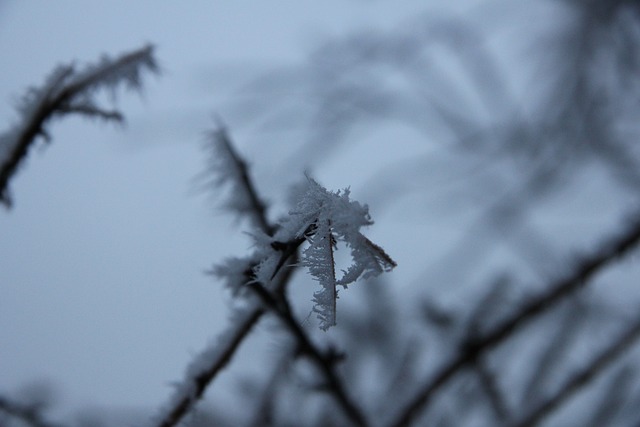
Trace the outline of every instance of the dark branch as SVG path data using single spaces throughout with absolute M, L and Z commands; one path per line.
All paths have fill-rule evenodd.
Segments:
M 336 372 L 335 367 L 335 363 L 340 359 L 334 350 L 326 352 L 319 349 L 315 345 L 300 326 L 292 314 L 284 298 L 277 298 L 258 282 L 253 282 L 250 286 L 260 298 L 266 307 L 277 315 L 289 331 L 294 337 L 297 343 L 299 352 L 309 358 L 315 365 L 322 374 L 326 382 L 326 389 L 335 399 L 342 408 L 349 419 L 359 426 L 367 426 L 368 424 L 362 412 L 347 394 L 343 384 Z
M 490 405 L 501 425 L 506 424 L 511 417 L 509 408 L 493 372 L 491 372 L 484 362 L 480 358 L 476 363 L 474 367 L 481 387 L 487 395 Z
M 264 312 L 262 309 L 255 309 L 246 317 L 244 321 L 235 326 L 235 331 L 232 339 L 228 342 L 227 347 L 218 358 L 212 360 L 210 365 L 195 378 L 194 390 L 193 395 L 187 395 L 177 400 L 173 406 L 161 420 L 157 425 L 160 427 L 172 427 L 177 425 L 188 412 L 192 410 L 195 405 L 202 397 L 206 389 L 217 375 L 230 361 L 238 348 L 258 321 Z
M 512 315 L 485 334 L 469 342 L 462 352 L 439 370 L 415 395 L 404 408 L 396 420 L 389 425 L 395 427 L 408 426 L 421 412 L 428 404 L 432 396 L 460 371 L 476 361 L 480 354 L 496 346 L 516 332 L 525 324 L 548 310 L 564 298 L 578 290 L 597 273 L 613 261 L 623 256 L 629 251 L 637 246 L 640 239 L 640 220 L 636 219 L 624 232 L 600 246 L 600 250 L 589 256 L 584 257 L 566 277 L 551 284 L 548 291 L 537 297 L 532 299 Z
M 45 420 L 42 415 L 40 406 L 36 405 L 23 404 L 10 400 L 4 396 L 0 396 L 0 412 L 4 412 L 9 415 L 23 421 L 27 425 L 33 427 L 61 427 L 61 425 L 52 423 Z
M 226 367 L 231 360 L 242 343 L 265 312 L 261 305 L 251 308 L 240 323 L 233 326 L 234 330 L 224 349 L 219 352 L 219 356 L 210 361 L 209 366 L 200 372 L 195 379 L 193 386 L 193 393 L 187 393 L 175 400 L 156 425 L 160 427 L 172 427 L 178 424 L 193 408 L 222 369 Z M 274 251 L 281 252 L 281 259 L 274 271 L 272 279 L 275 280 L 273 288 L 276 293 L 282 294 L 291 278 L 296 264 L 298 247 L 303 243 L 305 239 L 297 239 L 291 242 L 277 242 L 272 247 Z M 249 192 L 253 194 L 252 199 L 253 216 L 262 229 L 268 233 L 276 229 L 268 221 L 265 214 L 265 207 L 260 201 L 246 167 L 243 167 L 242 179 L 240 184 Z M 224 143 L 232 155 L 237 167 L 246 164 L 233 149 L 230 140 L 225 139 Z M 289 268 L 283 269 L 287 260 L 291 260 Z M 252 272 L 255 264 L 248 269 Z M 190 377 L 185 380 L 190 382 Z
M 257 193 L 253 180 L 250 178 L 246 161 L 238 154 L 231 141 L 227 131 L 223 126 L 219 126 L 219 128 L 213 132 L 214 142 L 223 145 L 223 149 L 226 155 L 224 160 L 231 162 L 230 169 L 236 172 L 233 177 L 236 181 L 234 184 L 245 194 L 248 204 L 243 213 L 249 214 L 256 226 L 268 235 L 272 236 L 275 230 L 274 226 L 270 224 L 266 216 L 266 205 L 260 198 Z M 226 176 L 221 179 L 226 179 L 231 178 Z M 229 165 L 224 166 L 229 168 Z
M 82 72 L 76 72 L 73 66 L 59 67 L 42 88 L 30 90 L 22 107 L 23 113 L 22 122 L 14 129 L 0 135 L 0 201 L 8 207 L 12 204 L 8 188 L 10 180 L 17 171 L 19 166 L 26 158 L 30 148 L 39 136 L 47 137 L 46 125 L 54 118 L 74 114 L 98 116 L 108 120 L 122 121 L 122 115 L 116 111 L 105 111 L 86 102 L 94 90 L 111 87 L 112 91 L 119 84 L 124 82 L 134 89 L 140 89 L 140 74 L 142 69 L 157 73 L 158 68 L 153 55 L 153 47 L 148 46 L 131 53 L 126 54 L 115 60 L 103 60 L 101 64 Z
M 550 396 L 520 421 L 514 424 L 513 427 L 531 427 L 538 424 L 575 394 L 604 372 L 604 370 L 614 362 L 640 338 L 640 319 L 638 319 L 610 345 L 596 356 L 583 368 L 567 379 L 557 392 Z

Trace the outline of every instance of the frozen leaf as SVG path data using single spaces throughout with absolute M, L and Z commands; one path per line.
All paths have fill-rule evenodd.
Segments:
M 373 224 L 367 206 L 351 200 L 349 190 L 330 192 L 309 178 L 309 187 L 298 203 L 296 209 L 290 212 L 290 216 L 282 229 L 296 237 L 306 237 L 310 245 L 303 251 L 301 265 L 308 268 L 310 273 L 320 284 L 322 289 L 314 294 L 314 309 L 320 320 L 320 327 L 325 330 L 334 325 L 336 321 L 335 307 L 338 294 L 337 285 L 346 286 L 361 277 L 366 279 L 376 276 L 385 271 L 389 271 L 397 265 L 380 247 L 372 242 L 360 232 L 361 227 Z M 351 264 L 339 279 L 336 276 L 334 255 L 338 242 L 342 242 L 351 249 Z

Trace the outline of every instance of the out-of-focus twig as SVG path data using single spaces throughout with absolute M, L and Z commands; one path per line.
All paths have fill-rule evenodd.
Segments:
M 123 122 L 123 116 L 119 111 L 106 110 L 95 103 L 93 97 L 94 91 L 107 89 L 114 91 L 118 85 L 123 84 L 134 90 L 141 90 L 141 75 L 143 71 L 158 72 L 159 68 L 153 54 L 153 46 L 147 46 L 123 55 L 113 60 L 105 58 L 99 63 L 91 66 L 82 71 L 77 71 L 73 65 L 58 67 L 42 87 L 30 89 L 24 99 L 20 108 L 21 115 L 19 123 L 8 131 L 0 135 L 0 202 L 8 206 L 12 205 L 8 189 L 9 182 L 27 156 L 29 149 L 40 135 L 50 141 L 46 126 L 52 119 L 74 114 L 99 118 L 110 121 Z
M 577 338 L 581 328 L 584 324 L 586 312 L 585 308 L 574 301 L 568 301 L 575 306 L 569 307 L 562 314 L 559 324 L 553 333 L 553 335 L 535 364 L 533 364 L 530 374 L 530 378 L 525 383 L 522 403 L 530 406 L 539 403 L 542 395 L 557 372 L 556 370 L 565 357 Z
M 500 423 L 500 425 L 506 425 L 511 418 L 511 413 L 504 395 L 500 389 L 495 375 L 489 368 L 483 360 L 479 359 L 474 366 L 481 387 L 487 396 L 490 405 L 497 419 Z
M 59 424 L 55 424 L 44 419 L 42 415 L 39 407 L 13 401 L 5 396 L 0 396 L 0 412 L 4 412 L 12 417 L 19 419 L 28 426 L 33 427 L 63 427 Z
M 333 349 L 322 351 L 314 344 L 293 316 L 285 298 L 276 299 L 264 286 L 257 282 L 253 282 L 251 287 L 267 307 L 278 316 L 295 339 L 298 347 L 298 351 L 310 359 L 322 374 L 326 383 L 324 389 L 333 396 L 348 417 L 355 425 L 363 427 L 369 425 L 362 411 L 348 395 L 342 382 L 338 376 L 335 368 L 336 364 L 342 357 Z
M 272 235 L 276 228 L 268 220 L 266 214 L 266 206 L 259 196 L 256 187 L 249 175 L 247 162 L 238 154 L 225 127 L 219 124 L 217 129 L 211 132 L 209 141 L 213 147 L 211 158 L 217 177 L 214 182 L 219 185 L 231 181 L 233 194 L 227 204 L 230 209 L 241 215 L 245 215 L 250 218 L 254 225 L 268 235 Z
M 527 414 L 523 419 L 513 424 L 513 427 L 533 427 L 539 423 L 567 400 L 599 375 L 614 362 L 630 347 L 640 339 L 640 319 L 636 319 L 615 341 L 602 351 L 595 357 L 583 368 L 568 378 L 556 392 L 548 397 L 541 403 Z
M 599 271 L 637 246 L 640 241 L 640 220 L 636 218 L 622 233 L 600 245 L 598 250 L 589 256 L 583 257 L 567 275 L 549 286 L 547 291 L 537 297 L 532 298 L 510 316 L 486 333 L 469 342 L 456 358 L 452 359 L 433 375 L 431 379 L 427 380 L 410 401 L 403 407 L 398 416 L 390 425 L 394 427 L 408 426 L 422 411 L 429 402 L 432 396 L 460 371 L 471 364 L 484 352 L 496 346 L 512 335 L 528 322 L 545 312 L 567 296 L 578 290 Z

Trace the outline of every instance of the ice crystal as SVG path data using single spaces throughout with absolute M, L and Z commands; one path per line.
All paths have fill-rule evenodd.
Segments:
M 314 311 L 318 314 L 321 329 L 325 330 L 336 324 L 336 301 L 338 297 L 337 284 L 344 287 L 360 278 L 371 278 L 391 269 L 397 265 L 379 246 L 374 244 L 360 232 L 361 227 L 373 224 L 367 206 L 351 200 L 349 189 L 335 192 L 330 192 L 313 180 L 309 178 L 309 187 L 298 203 L 295 209 L 290 212 L 290 216 L 283 228 L 297 237 L 305 237 L 310 244 L 302 253 L 301 265 L 308 268 L 309 272 L 321 285 L 321 290 L 314 293 Z M 338 280 L 336 276 L 334 254 L 339 242 L 345 243 L 351 252 L 351 264 Z

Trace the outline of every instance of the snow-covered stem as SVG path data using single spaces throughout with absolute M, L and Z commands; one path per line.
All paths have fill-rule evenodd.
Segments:
M 172 427 L 178 424 L 194 407 L 217 376 L 230 362 L 238 349 L 265 312 L 262 304 L 248 300 L 248 306 L 236 313 L 230 327 L 220 335 L 218 340 L 212 347 L 208 347 L 195 358 L 187 369 L 184 380 L 179 384 L 169 402 L 162 408 L 152 424 L 159 427 Z M 219 129 L 220 134 L 214 136 L 214 144 L 222 144 L 215 151 L 222 154 L 222 159 L 217 159 L 218 168 L 232 172 L 220 175 L 222 180 L 232 180 L 232 185 L 241 191 L 252 194 L 251 198 L 254 202 L 243 213 L 248 214 L 253 218 L 257 226 L 266 234 L 275 228 L 267 219 L 264 205 L 259 200 L 252 180 L 249 175 L 246 164 L 236 152 L 224 129 Z M 298 247 L 303 243 L 305 239 L 296 239 L 275 246 L 272 250 L 281 253 L 281 259 L 272 274 L 274 292 L 282 294 L 290 280 L 296 264 Z M 228 287 L 238 289 L 244 287 L 251 277 L 245 273 L 250 273 L 258 266 L 260 259 L 248 261 L 244 267 L 239 259 L 234 261 L 235 267 L 241 266 L 241 274 L 231 273 L 230 269 L 219 269 L 212 273 L 222 276 L 232 276 L 226 278 L 238 283 L 229 283 Z M 230 166 L 220 164 L 220 160 L 230 162 Z
M 389 425 L 393 427 L 402 427 L 411 425 L 412 421 L 424 410 L 435 393 L 448 383 L 455 376 L 465 368 L 471 365 L 484 353 L 498 345 L 518 331 L 526 324 L 549 310 L 565 298 L 582 288 L 595 275 L 614 261 L 622 257 L 631 250 L 637 247 L 640 241 L 640 213 L 636 213 L 635 219 L 623 232 L 599 245 L 599 250 L 588 256 L 583 257 L 567 275 L 549 286 L 547 291 L 536 297 L 532 298 L 510 316 L 486 333 L 470 340 L 458 356 L 453 358 L 429 379 L 423 381 L 424 386 L 420 388 L 399 413 L 398 417 Z
M 510 425 L 513 427 L 531 427 L 539 424 L 556 409 L 560 407 L 570 398 L 595 379 L 607 368 L 620 358 L 631 346 L 635 345 L 640 338 L 640 318 L 638 318 L 613 342 L 594 357 L 581 369 L 574 373 L 568 378 L 564 382 L 558 389 L 558 390 L 538 405 L 519 421 Z
M 153 47 L 149 45 L 115 59 L 103 58 L 98 64 L 90 66 L 82 70 L 77 70 L 73 65 L 59 66 L 51 75 L 42 87 L 30 89 L 25 96 L 19 109 L 21 114 L 20 122 L 10 130 L 0 135 L 0 202 L 9 207 L 11 203 L 8 186 L 9 182 L 25 159 L 30 148 L 39 136 L 51 140 L 45 126 L 53 119 L 74 114 L 111 121 L 122 122 L 124 118 L 120 112 L 103 108 L 96 104 L 94 97 L 96 91 L 107 89 L 113 92 L 121 85 L 126 85 L 129 89 L 140 90 L 142 86 L 141 76 L 144 71 L 158 73 L 158 66 L 153 54 Z
M 266 205 L 259 197 L 254 184 L 249 175 L 247 163 L 237 152 L 232 143 L 226 128 L 221 125 L 211 133 L 208 142 L 213 149 L 211 159 L 217 176 L 214 184 L 221 185 L 230 181 L 232 195 L 227 204 L 228 208 L 240 215 L 245 215 L 249 217 L 255 226 L 268 235 L 273 235 L 274 227 L 268 221 L 266 215 Z
M 333 349 L 323 351 L 317 347 L 300 326 L 298 322 L 293 316 L 286 299 L 272 295 L 261 283 L 253 282 L 250 287 L 260 298 L 264 305 L 278 317 L 296 341 L 299 353 L 309 358 L 317 368 L 327 383 L 323 385 L 323 389 L 333 396 L 348 418 L 356 425 L 363 427 L 369 425 L 363 412 L 348 395 L 342 382 L 336 372 L 336 363 L 341 360 L 340 352 Z
M 174 394 L 170 400 L 160 411 L 152 425 L 162 427 L 174 427 L 191 411 L 220 371 L 229 363 L 238 348 L 263 314 L 264 310 L 259 307 L 253 307 L 238 317 L 229 330 L 222 334 L 226 339 L 220 340 L 215 344 L 215 348 L 208 348 L 199 355 L 192 363 L 193 368 L 187 370 L 186 378 L 177 386 Z

